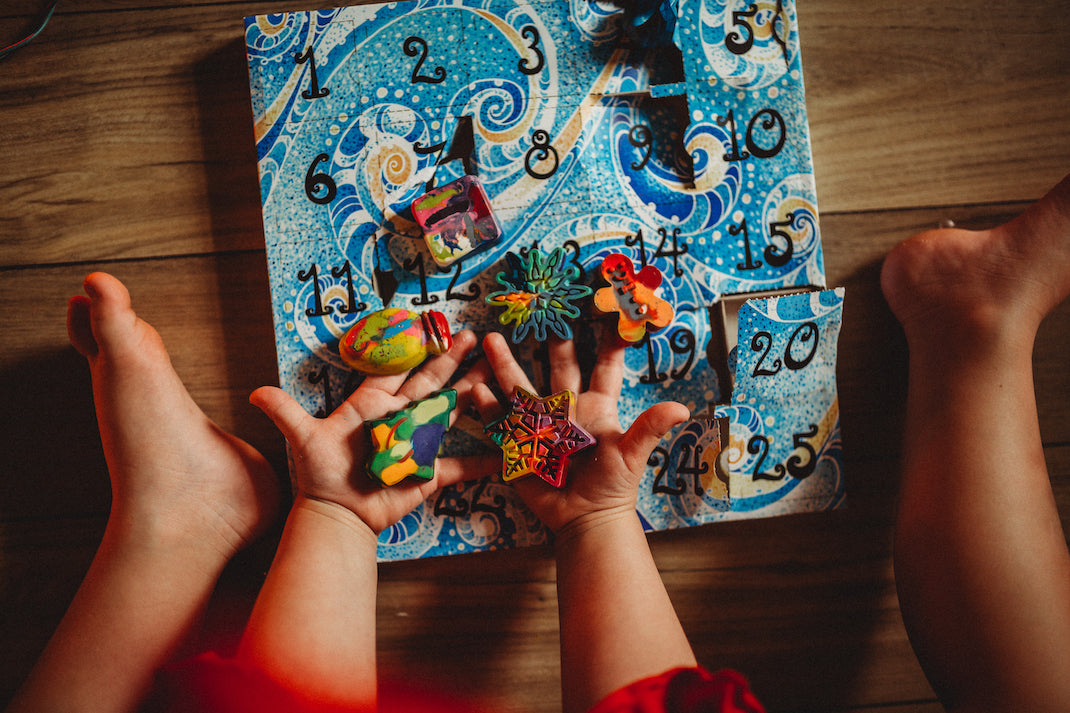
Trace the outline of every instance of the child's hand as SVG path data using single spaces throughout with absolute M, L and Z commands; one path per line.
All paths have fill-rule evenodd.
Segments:
M 552 340 L 549 347 L 552 394 L 567 389 L 577 395 L 575 421 L 596 438 L 598 444 L 574 456 L 569 463 L 565 488 L 556 489 L 536 477 L 526 477 L 512 482 L 525 502 L 547 527 L 557 533 L 605 514 L 635 512 L 638 486 L 650 453 L 664 434 L 691 415 L 686 407 L 676 402 L 662 402 L 651 407 L 639 416 L 626 432 L 620 429 L 617 406 L 622 387 L 624 347 L 610 336 L 603 339 L 587 391 L 581 393 L 581 375 L 572 341 Z M 483 340 L 486 357 L 499 384 L 508 396 L 517 385 L 536 393 L 501 334 L 491 333 Z M 473 401 L 487 422 L 499 416 L 502 409 L 486 383 L 475 383 L 472 392 Z
M 251 394 L 250 401 L 271 418 L 290 444 L 294 466 L 294 478 L 299 495 L 340 505 L 353 512 L 376 534 L 395 523 L 438 489 L 462 480 L 479 477 L 493 471 L 494 462 L 486 458 L 437 458 L 435 468 L 436 476 L 433 480 L 379 487 L 364 471 L 368 452 L 364 421 L 383 417 L 444 387 L 476 342 L 475 334 L 466 330 L 454 335 L 454 344 L 449 351 L 428 361 L 418 372 L 387 376 L 370 376 L 326 419 L 312 417 L 287 393 L 275 387 L 262 387 Z M 487 378 L 478 366 L 452 386 L 458 392 L 458 404 L 450 416 L 451 426 L 469 398 L 472 384 Z

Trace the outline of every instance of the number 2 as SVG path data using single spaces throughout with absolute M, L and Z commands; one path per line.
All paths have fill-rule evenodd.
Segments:
M 442 66 L 435 67 L 431 76 L 420 74 L 420 70 L 427 58 L 429 49 L 426 41 L 418 36 L 413 35 L 405 39 L 403 45 L 403 50 L 406 55 L 412 57 L 418 57 L 416 64 L 411 75 L 411 84 L 422 83 L 437 84 L 443 82 L 446 77 L 446 71 Z

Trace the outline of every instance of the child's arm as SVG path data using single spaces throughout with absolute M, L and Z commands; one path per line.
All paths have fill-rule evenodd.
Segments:
M 271 520 L 278 502 L 278 483 L 267 461 L 249 445 L 222 431 L 195 405 L 171 364 L 160 335 L 133 311 L 128 291 L 118 279 L 103 273 L 93 273 L 84 280 L 85 296 L 72 297 L 68 309 L 68 332 L 72 345 L 89 363 L 98 423 L 112 487 L 112 502 L 107 527 L 91 566 L 65 616 L 8 711 L 68 711 L 116 713 L 137 710 L 150 688 L 157 668 L 185 654 L 221 571 L 234 552 L 260 534 Z
M 457 333 L 452 350 L 430 361 L 417 374 L 368 378 L 328 419 L 315 419 L 280 389 L 268 387 L 255 391 L 250 399 L 274 421 L 291 445 L 297 495 L 272 566 L 259 596 L 239 649 L 239 658 L 249 661 L 300 697 L 344 705 L 370 706 L 376 697 L 375 645 L 376 547 L 378 534 L 443 486 L 485 473 L 490 462 L 477 463 L 445 458 L 437 460 L 435 480 L 415 484 L 405 483 L 380 489 L 363 473 L 366 455 L 364 422 L 390 413 L 443 387 L 476 342 L 473 333 Z M 475 369 L 455 384 L 460 401 L 467 396 L 471 383 L 486 377 Z
M 626 432 L 620 428 L 617 408 L 622 382 L 624 348 L 605 338 L 587 391 L 581 393 L 581 378 L 572 341 L 551 343 L 551 391 L 569 389 L 578 394 L 576 420 L 597 439 L 597 445 L 577 456 L 569 466 L 567 486 L 559 491 L 534 477 L 515 481 L 518 492 L 535 514 L 556 534 L 563 699 L 566 713 L 582 712 L 618 688 L 678 666 L 696 666 L 696 661 L 661 580 L 636 513 L 637 488 L 651 450 L 668 430 L 689 416 L 686 407 L 672 402 L 659 403 L 640 415 Z M 516 384 L 535 392 L 501 335 L 491 333 L 484 341 L 485 352 L 499 384 L 509 393 Z M 486 418 L 498 408 L 495 397 L 482 383 L 473 389 L 473 397 Z

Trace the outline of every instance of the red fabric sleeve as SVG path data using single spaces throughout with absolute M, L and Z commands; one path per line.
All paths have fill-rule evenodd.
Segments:
M 753 694 L 743 676 L 734 671 L 726 669 L 712 674 L 701 668 L 677 668 L 656 676 L 641 680 L 612 693 L 593 707 L 588 713 L 764 713 L 764 708 Z
M 166 713 L 373 713 L 373 711 L 318 702 L 307 692 L 301 695 L 286 689 L 246 662 L 222 657 L 214 653 L 206 653 L 167 668 L 160 673 L 148 710 Z M 380 710 L 396 713 L 485 713 L 481 709 L 431 689 L 420 682 L 400 682 L 396 681 L 380 681 L 378 694 Z

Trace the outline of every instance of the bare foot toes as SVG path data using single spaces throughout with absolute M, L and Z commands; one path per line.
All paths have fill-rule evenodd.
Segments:
M 115 277 L 96 272 L 85 279 L 86 297 L 71 298 L 68 314 L 68 330 L 73 345 L 90 363 L 97 417 L 113 487 L 113 515 L 131 519 L 135 525 L 154 527 L 156 533 L 190 539 L 215 548 L 228 557 L 261 532 L 269 523 L 279 500 L 277 479 L 264 458 L 248 444 L 219 429 L 192 400 L 173 367 L 159 334 L 132 310 L 128 291 Z

